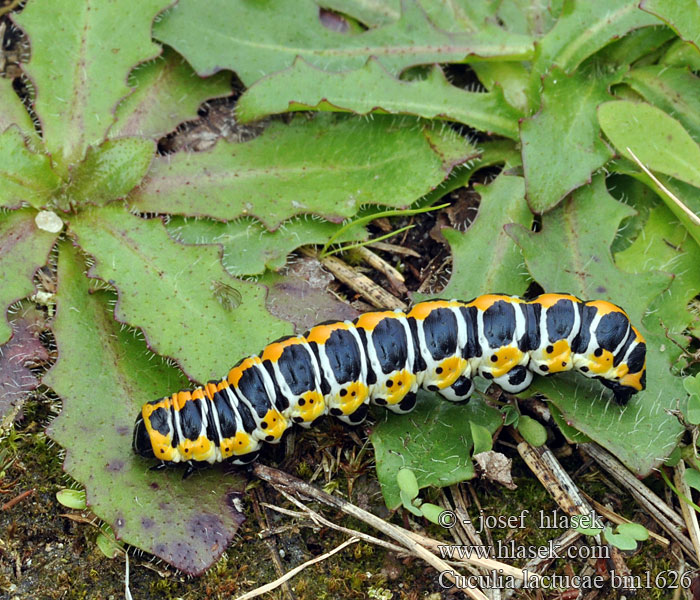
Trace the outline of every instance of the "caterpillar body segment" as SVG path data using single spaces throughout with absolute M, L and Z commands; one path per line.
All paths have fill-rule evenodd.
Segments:
M 332 415 L 351 425 L 364 421 L 370 401 L 400 414 L 414 408 L 419 387 L 436 392 L 451 401 L 467 401 L 473 390 L 473 378 L 478 374 L 514 394 L 527 389 L 535 374 L 545 376 L 572 370 L 601 381 L 621 404 L 645 388 L 646 343 L 621 307 L 602 300 L 586 302 L 567 294 L 544 294 L 530 301 L 501 294 L 485 294 L 468 302 L 439 300 L 418 303 L 407 313 L 396 311 L 367 312 L 353 321 L 320 323 L 301 336 L 290 336 L 271 343 L 258 355 L 245 358 L 232 368 L 224 379 L 145 403 L 136 420 L 132 447 L 140 455 L 158 458 L 164 463 L 212 463 L 229 460 L 241 465 L 255 460 L 263 442 L 276 443 L 293 423 L 306 427 L 323 415 Z

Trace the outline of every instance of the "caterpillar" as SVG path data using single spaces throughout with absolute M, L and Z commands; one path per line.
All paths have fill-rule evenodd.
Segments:
M 616 401 L 624 405 L 634 393 L 645 389 L 646 342 L 622 308 L 603 300 L 585 302 L 571 295 L 550 293 L 528 300 L 501 294 L 482 295 L 468 302 L 440 300 L 417 303 L 409 312 L 389 311 L 365 313 L 353 321 L 326 322 L 315 326 L 303 335 L 282 338 L 267 345 L 258 356 L 247 357 L 234 366 L 224 379 L 145 403 L 136 418 L 132 449 L 141 456 L 160 459 L 162 464 L 186 462 L 190 468 L 197 463 L 227 461 L 247 465 L 257 458 L 262 442 L 277 443 L 293 422 L 307 428 L 319 416 L 330 414 L 351 425 L 364 421 L 370 401 L 401 414 L 414 409 L 418 387 L 439 393 L 449 401 L 467 401 L 473 390 L 473 376 L 480 375 L 513 394 L 528 388 L 535 374 L 546 375 L 572 370 L 597 379 L 612 390 Z

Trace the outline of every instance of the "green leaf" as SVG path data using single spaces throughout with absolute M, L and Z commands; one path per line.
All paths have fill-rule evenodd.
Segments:
M 582 433 L 568 422 L 557 407 L 557 406 L 552 403 L 548 406 L 553 419 L 568 442 L 572 444 L 575 443 L 583 443 L 592 442 L 591 438 Z
M 602 48 L 638 28 L 660 24 L 658 19 L 638 9 L 639 0 L 607 0 L 604 5 L 584 0 L 566 0 L 560 17 L 555 25 L 540 41 L 538 56 L 533 67 L 533 84 L 551 65 L 556 64 L 566 73 L 571 73 L 587 58 Z
M 671 68 L 667 66 L 653 65 L 632 70 L 626 76 L 624 80 L 650 103 L 677 119 L 696 141 L 700 143 L 700 79 L 688 70 L 680 68 Z
M 659 64 L 673 67 L 688 68 L 692 71 L 696 71 L 700 70 L 700 53 L 697 46 L 687 43 L 680 39 L 677 40 L 671 44 L 666 53 L 659 61 Z
M 506 426 L 512 425 L 517 423 L 520 417 L 520 413 L 518 411 L 512 404 L 507 404 L 502 406 L 500 410 L 503 415 L 503 425 Z
M 73 168 L 70 182 L 62 193 L 63 198 L 62 202 L 65 206 L 78 207 L 86 204 L 103 205 L 125 196 L 140 183 L 147 172 L 156 150 L 156 146 L 154 142 L 140 138 L 133 137 L 106 141 L 99 146 L 88 148 L 85 158 Z
M 105 557 L 112 559 L 116 557 L 122 550 L 122 544 L 119 543 L 110 532 L 110 534 L 100 533 L 96 539 L 96 544 Z
M 115 317 L 120 321 L 143 329 L 151 349 L 162 355 L 175 358 L 189 376 L 200 382 L 223 376 L 239 358 L 257 351 L 272 339 L 289 332 L 289 328 L 270 315 L 264 308 L 265 289 L 254 283 L 233 279 L 224 269 L 219 260 L 220 250 L 215 246 L 184 246 L 173 241 L 168 235 L 159 219 L 145 220 L 129 214 L 120 206 L 110 206 L 81 212 L 70 224 L 83 249 L 96 259 L 89 275 L 110 282 L 119 292 L 119 301 L 115 309 Z M 231 311 L 216 298 L 215 289 L 220 284 L 231 286 L 242 296 L 242 304 Z M 220 336 L 227 338 L 224 346 L 212 342 Z
M 686 377 L 683 382 L 685 389 L 690 396 L 688 400 L 687 410 L 685 414 L 686 418 L 691 424 L 696 425 L 700 424 L 700 374 L 697 374 L 692 377 Z
M 151 462 L 135 455 L 131 447 L 134 419 L 142 403 L 186 386 L 187 381 L 180 372 L 153 356 L 133 332 L 113 320 L 111 304 L 115 299 L 113 294 L 103 291 L 89 293 L 89 281 L 84 277 L 85 263 L 70 243 L 64 242 L 59 249 L 57 311 L 54 327 L 59 356 L 58 361 L 42 380 L 62 398 L 62 411 L 49 427 L 48 434 L 66 449 L 64 470 L 84 485 L 91 510 L 111 525 L 118 539 L 151 553 L 189 574 L 199 574 L 213 564 L 226 548 L 244 517 L 233 508 L 230 494 L 236 489 L 241 490 L 244 484 L 235 474 L 224 477 L 214 469 L 202 471 L 195 477 L 183 481 L 180 470 L 150 471 Z M 96 402 L 96 392 L 102 400 Z
M 68 508 L 79 510 L 83 510 L 87 507 L 85 490 L 69 489 L 60 489 L 56 494 L 56 498 L 59 503 Z
M 608 87 L 622 76 L 617 74 L 602 77 L 578 71 L 569 76 L 558 68 L 553 68 L 543 81 L 542 104 L 539 112 L 521 123 L 522 152 L 528 202 L 533 211 L 540 213 L 549 210 L 561 201 L 568 193 L 590 181 L 592 173 L 604 165 L 613 153 L 600 137 L 600 129 L 596 117 L 596 107 L 610 98 Z
M 690 487 L 700 491 L 700 471 L 693 469 L 689 468 L 684 471 L 684 480 Z
M 607 299 L 623 307 L 647 340 L 647 390 L 634 396 L 625 408 L 613 404 L 598 382 L 574 373 L 536 379 L 532 388 L 544 394 L 557 405 L 568 422 L 612 452 L 633 471 L 645 475 L 672 451 L 682 430 L 678 420 L 666 413 L 667 409 L 676 409 L 685 396 L 679 379 L 672 376 L 669 369 L 679 352 L 668 340 L 658 321 L 642 322 L 642 317 L 656 297 L 665 291 L 671 282 L 668 276 L 654 271 L 632 274 L 620 271 L 614 263 L 609 249 L 621 221 L 633 211 L 629 207 L 614 200 L 606 191 L 604 179 L 598 175 L 591 185 L 581 189 L 554 210 L 544 215 L 541 232 L 533 233 L 517 225 L 507 229 L 522 248 L 527 268 L 537 282 L 547 291 L 566 291 L 584 299 Z
M 477 454 L 490 451 L 493 446 L 493 440 L 491 432 L 484 426 L 470 421 L 470 429 L 473 441 L 473 454 Z
M 424 517 L 433 523 L 440 525 L 444 525 L 439 518 L 440 514 L 444 512 L 445 509 L 440 506 L 430 503 L 423 503 L 420 507 L 420 511 Z
M 0 133 L 4 132 L 8 127 L 14 125 L 21 131 L 23 135 L 30 138 L 36 143 L 39 139 L 30 116 L 19 97 L 15 92 L 13 88 L 12 81 L 0 76 Z
M 649 533 L 647 529 L 643 526 L 639 524 L 635 523 L 621 523 L 616 528 L 618 532 L 638 541 L 643 541 L 649 539 Z
M 418 483 L 415 475 L 411 469 L 407 468 L 402 468 L 397 472 L 396 481 L 401 492 L 405 493 L 407 497 L 411 500 L 415 499 L 418 495 L 419 491 Z
M 117 103 L 131 91 L 126 84 L 129 71 L 137 64 L 157 56 L 160 48 L 151 41 L 151 26 L 155 16 L 170 4 L 172 0 L 142 0 L 137 3 L 126 0 L 86 4 L 83 0 L 68 0 L 58 3 L 48 0 L 33 0 L 14 20 L 28 35 L 32 50 L 30 62 L 23 67 L 36 87 L 35 109 L 41 121 L 44 142 L 54 161 L 65 168 L 68 164 L 80 161 L 88 147 L 102 142 L 113 119 Z
M 610 527 L 606 527 L 603 534 L 606 541 L 620 550 L 627 551 L 635 550 L 637 546 L 635 539 L 630 536 L 621 533 L 619 534 L 615 534 Z
M 498 87 L 502 88 L 504 97 L 507 102 L 518 110 L 528 114 L 532 112 L 528 96 L 528 90 L 530 74 L 524 63 L 499 61 L 492 62 L 488 61 L 472 62 L 470 65 L 477 75 L 481 83 L 490 91 L 495 91 Z
M 518 247 L 504 231 L 504 224 L 518 223 L 529 229 L 533 218 L 524 198 L 524 183 L 521 177 L 501 175 L 488 186 L 474 186 L 481 196 L 477 217 L 465 233 L 443 228 L 442 232 L 449 243 L 453 257 L 452 276 L 441 296 L 468 300 L 481 294 L 495 291 L 517 295 L 523 294 L 528 286 L 528 279 L 522 268 L 522 256 Z
M 687 305 L 700 291 L 700 271 L 697 267 L 700 262 L 700 247 L 688 234 L 687 230 L 678 224 L 673 214 L 665 205 L 661 204 L 652 210 L 642 231 L 635 241 L 625 250 L 615 255 L 615 260 L 619 268 L 627 272 L 638 273 L 655 269 L 674 274 L 673 279 L 667 293 L 656 298 L 649 309 L 655 319 L 659 319 L 668 333 L 680 334 L 691 322 L 694 316 L 687 310 Z
M 654 191 L 674 214 L 677 220 L 681 222 L 696 242 L 700 245 L 700 229 L 684 210 L 675 202 L 645 173 L 632 161 L 622 158 L 610 162 L 608 167 L 614 172 L 631 176 Z M 700 216 L 700 197 L 696 187 L 668 176 L 658 174 L 656 177 L 661 183 L 668 190 L 677 198 L 693 213 Z
M 0 346 L 10 339 L 12 331 L 6 316 L 8 307 L 15 302 L 31 294 L 35 288 L 33 280 L 36 271 L 47 262 L 48 256 L 56 238 L 55 235 L 38 229 L 34 221 L 35 211 L 23 209 L 4 214 L 0 213 L 0 283 Z
M 519 420 L 517 427 L 518 431 L 529 444 L 536 447 L 544 445 L 547 440 L 547 430 L 538 421 L 526 415 L 522 415 Z
M 154 34 L 157 39 L 173 47 L 189 61 L 200 75 L 211 74 L 223 68 L 234 70 L 247 87 L 266 75 L 288 68 L 298 56 L 315 66 L 332 72 L 359 68 L 374 55 L 392 74 L 397 75 L 409 66 L 442 62 L 462 62 L 471 56 L 508 59 L 527 59 L 533 52 L 532 39 L 528 36 L 507 33 L 494 27 L 483 28 L 467 33 L 450 33 L 434 27 L 416 1 L 404 2 L 400 19 L 383 27 L 359 33 L 342 33 L 326 29 L 319 18 L 317 5 L 311 0 L 283 0 L 273 3 L 244 2 L 231 3 L 226 0 L 211 0 L 205 4 L 194 0 L 182 0 L 154 26 Z
M 422 516 L 422 511 L 418 507 L 413 504 L 413 498 L 407 493 L 403 490 L 399 489 L 399 494 L 401 501 L 402 506 L 406 509 L 413 514 L 417 516 Z
M 454 165 L 477 153 L 452 131 L 432 132 L 429 138 L 420 125 L 408 117 L 399 118 L 377 115 L 371 121 L 347 116 L 319 115 L 312 120 L 297 118 L 289 125 L 274 123 L 260 136 L 246 143 L 229 143 L 222 140 L 209 152 L 181 153 L 156 159 L 142 187 L 132 195 L 133 204 L 139 211 L 213 217 L 222 220 L 232 220 L 241 216 L 254 216 L 271 229 L 296 214 L 314 213 L 335 221 L 355 215 L 360 205 L 379 204 L 397 207 L 406 206 L 438 185 L 449 173 Z M 457 145 L 461 149 L 461 158 L 453 156 Z M 442 152 L 447 156 L 444 161 L 439 157 Z
M 377 473 L 387 507 L 392 509 L 402 504 L 396 479 L 399 469 L 408 468 L 415 474 L 420 488 L 430 485 L 444 487 L 474 477 L 474 467 L 470 458 L 472 446 L 471 429 L 467 424 L 470 420 L 485 427 L 493 433 L 501 423 L 500 413 L 480 400 L 473 399 L 466 405 L 458 405 L 442 400 L 431 394 L 419 392 L 417 408 L 409 415 L 394 415 L 387 410 L 370 437 L 376 453 Z
M 447 2 L 436 2 L 432 0 L 419 0 L 419 3 L 432 23 L 440 29 L 454 33 L 475 31 L 479 29 L 494 28 L 493 23 L 497 22 L 497 3 L 480 0 L 458 0 Z
M 31 151 L 26 147 L 24 138 L 16 128 L 12 127 L 0 135 L 0 207 L 7 208 L 15 208 L 21 206 L 25 202 L 37 208 L 48 204 L 52 195 L 60 186 L 60 179 L 51 167 L 49 156 Z
M 664 466 L 675 467 L 679 463 L 682 458 L 682 453 L 680 447 L 676 446 L 669 456 L 667 460 L 664 462 Z M 692 398 L 688 401 L 690 406 L 690 401 Z
M 348 15 L 370 27 L 379 27 L 393 22 L 399 19 L 401 13 L 400 4 L 400 0 L 318 0 L 318 4 L 323 7 L 344 14 Z
M 240 219 L 226 223 L 204 219 L 191 219 L 175 217 L 168 222 L 166 228 L 171 237 L 184 244 L 220 244 L 223 249 L 222 263 L 230 274 L 236 276 L 261 274 L 266 269 L 277 270 L 284 266 L 288 255 L 302 245 L 315 244 L 325 244 L 342 226 L 315 218 L 297 218 L 284 222 L 273 232 L 268 231 L 260 222 L 249 218 Z M 338 242 L 359 241 L 367 238 L 367 230 L 363 227 L 354 227 L 339 237 Z
M 645 103 L 636 103 L 629 101 L 615 101 L 602 104 L 598 109 L 598 116 L 602 129 L 620 153 L 627 158 L 631 158 L 628 147 L 648 169 L 658 171 L 700 187 L 700 148 L 679 122 L 660 109 Z
M 674 32 L 664 25 L 640 28 L 631 32 L 609 45 L 598 53 L 595 58 L 597 64 L 602 65 L 611 63 L 622 66 L 628 66 L 639 61 L 648 61 L 652 55 L 666 44 L 670 40 L 675 38 Z
M 574 528 L 573 529 L 577 532 L 583 534 L 581 535 L 593 536 L 597 535 L 603 531 L 603 527 L 592 527 L 594 528 L 587 527 L 583 527 L 579 526 Z
M 465 124 L 474 128 L 517 139 L 518 135 L 518 119 L 523 115 L 507 103 L 500 88 L 496 87 L 492 92 L 482 93 L 465 91 L 450 84 L 439 67 L 433 67 L 424 80 L 402 81 L 394 77 L 375 59 L 371 58 L 361 69 L 339 73 L 328 73 L 299 59 L 287 70 L 273 74 L 258 81 L 240 97 L 236 107 L 236 113 L 240 122 L 249 122 L 270 114 L 311 109 L 352 112 L 362 115 L 374 112 L 397 114 L 408 114 L 428 118 L 440 118 Z
M 660 19 L 667 23 L 685 41 L 694 45 L 697 52 L 700 51 L 700 7 L 695 0 L 642 0 L 640 4 L 641 9 L 655 15 Z
M 116 121 L 109 131 L 110 138 L 139 135 L 151 139 L 157 139 L 174 130 L 183 121 L 196 118 L 199 106 L 208 99 L 225 96 L 231 93 L 230 73 L 223 72 L 206 79 L 200 78 L 184 60 L 172 50 L 166 47 L 161 57 L 140 66 L 133 70 L 129 78 L 129 85 L 135 91 L 120 103 L 116 112 Z

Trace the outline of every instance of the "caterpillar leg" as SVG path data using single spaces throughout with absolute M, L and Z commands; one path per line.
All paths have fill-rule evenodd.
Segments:
M 357 425 L 364 422 L 368 414 L 368 398 L 367 396 L 363 403 L 358 406 L 349 414 L 344 414 L 342 408 L 332 408 L 329 413 L 343 422 L 350 425 Z
M 472 379 L 466 376 L 462 375 L 451 385 L 443 389 L 439 390 L 439 394 L 444 398 L 450 401 L 458 403 L 467 401 L 473 392 L 474 386 Z
M 518 393 L 523 391 L 528 388 L 532 381 L 533 377 L 533 373 L 523 365 L 519 365 L 514 367 L 507 373 L 492 380 L 504 390 L 510 393 Z

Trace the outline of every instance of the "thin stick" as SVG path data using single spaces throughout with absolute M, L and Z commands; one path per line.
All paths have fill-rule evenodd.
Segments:
M 34 488 L 25 491 L 2 505 L 2 511 L 8 510 L 35 492 Z
M 251 471 L 259 478 L 272 484 L 288 488 L 307 497 L 313 498 L 342 511 L 367 523 L 397 541 L 437 570 L 445 573 L 446 578 L 453 580 L 452 571 L 446 562 L 433 554 L 413 539 L 413 535 L 408 531 L 393 525 L 374 515 L 344 500 L 326 493 L 303 481 L 281 471 L 256 463 Z M 480 589 L 463 589 L 466 594 L 475 600 L 489 600 Z M 489 562 L 498 564 L 498 567 L 488 565 L 489 568 L 509 567 L 497 561 L 479 561 L 480 563 Z M 521 578 L 525 577 L 521 570 L 517 570 Z M 481 563 L 476 566 L 486 566 Z M 472 564 L 478 564 L 475 560 Z
M 687 526 L 689 536 L 695 550 L 696 556 L 696 562 L 700 565 L 700 528 L 698 524 L 697 512 L 681 499 L 680 502 L 680 507 Z M 686 482 L 684 477 L 685 469 L 685 464 L 681 459 L 674 469 L 674 482 L 676 486 L 686 497 L 691 498 L 691 491 L 689 486 Z
M 14 0 L 8 5 L 0 8 L 0 17 L 3 16 L 18 7 L 22 0 Z
M 325 267 L 338 279 L 363 296 L 372 306 L 382 309 L 397 309 L 406 310 L 407 305 L 375 283 L 363 274 L 359 273 L 341 260 L 334 256 L 326 256 L 322 258 L 313 250 L 302 246 L 301 252 L 306 255 L 317 259 Z
M 305 517 L 310 517 L 314 523 L 319 523 L 368 542 L 388 549 L 398 553 L 407 554 L 406 549 L 402 547 L 358 531 L 353 530 L 336 524 L 330 521 L 317 512 L 305 505 L 289 494 L 288 494 L 281 488 L 275 487 L 281 493 L 291 502 L 306 511 L 300 514 Z M 279 510 L 283 513 L 284 509 L 268 504 L 267 507 L 273 510 Z
M 280 586 L 284 583 L 309 566 L 322 561 L 342 550 L 349 545 L 357 542 L 359 539 L 354 537 L 347 540 L 331 551 L 308 561 L 291 570 L 278 579 L 270 583 L 264 585 L 237 598 L 237 600 L 249 600 L 273 590 Z
M 627 152 L 631 155 L 634 161 L 671 200 L 685 213 L 694 225 L 700 226 L 700 218 L 693 212 L 679 199 L 658 180 L 653 174 L 639 159 L 632 151 L 629 147 L 626 147 Z
M 384 274 L 387 278 L 397 280 L 403 283 L 405 280 L 404 276 L 394 267 L 378 255 L 367 248 L 363 246 L 354 249 L 353 251 L 370 266 L 376 270 Z
M 403 246 L 398 245 L 384 242 L 377 242 L 375 241 L 368 244 L 368 247 L 397 254 L 401 254 L 418 258 L 420 258 L 420 254 L 414 250 Z

